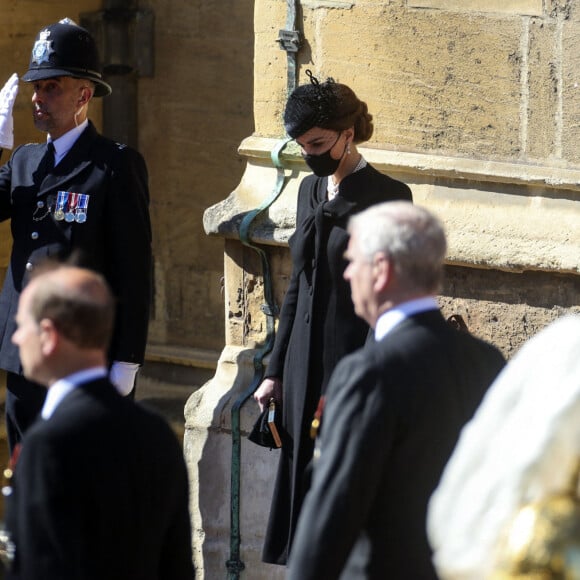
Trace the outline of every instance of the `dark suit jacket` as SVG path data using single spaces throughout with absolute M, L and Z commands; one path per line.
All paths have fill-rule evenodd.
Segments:
M 47 144 L 29 144 L 16 148 L 9 161 L 0 168 L 0 221 L 11 218 L 13 246 L 9 267 L 0 298 L 0 368 L 16 373 L 20 372 L 18 348 L 10 342 L 15 326 L 14 319 L 21 290 L 26 281 L 27 270 L 46 257 L 65 259 L 74 251 L 80 253 L 79 265 L 101 272 L 110 284 L 117 299 L 117 318 L 110 359 L 139 363 L 143 362 L 146 342 L 151 292 L 151 231 L 148 207 L 149 199 L 147 170 L 142 156 L 135 150 L 100 136 L 90 123 L 68 153 L 51 173 L 42 178 L 43 159 Z M 58 191 L 88 194 L 87 220 L 83 223 L 54 220 Z
M 163 419 L 118 394 L 109 382 L 105 379 L 84 384 L 66 396 L 49 421 L 39 420 L 26 432 L 15 471 L 13 493 L 7 502 L 7 523 L 16 545 L 16 560 L 12 578 L 24 580 L 191 580 L 193 576 L 188 501 L 188 479 L 181 449 L 175 436 Z
M 298 198 L 296 230 L 289 242 L 293 264 L 292 275 L 281 312 L 274 349 L 271 354 L 266 375 L 282 378 L 284 391 L 283 420 L 287 437 L 283 446 L 263 555 L 265 562 L 285 563 L 307 483 L 303 474 L 312 455 L 313 445 L 309 430 L 321 392 L 325 390 L 329 378 L 340 358 L 364 345 L 369 326 L 354 313 L 349 284 L 342 278 L 346 263 L 344 255 L 348 241 L 347 224 L 350 217 L 374 204 L 400 199 L 411 200 L 411 190 L 404 184 L 368 166 L 348 176 L 340 182 L 339 195 L 327 203 L 327 179 L 310 175 L 301 182 Z
M 293 580 L 369 579 L 380 580 L 409 580 L 436 579 L 425 529 L 427 504 L 466 421 L 470 419 L 488 387 L 503 366 L 504 360 L 498 350 L 466 333 L 452 328 L 436 310 L 407 318 L 380 342 L 369 344 L 341 361 L 330 381 L 320 442 L 320 458 L 315 462 L 312 486 L 303 506 L 290 559 L 289 578 Z

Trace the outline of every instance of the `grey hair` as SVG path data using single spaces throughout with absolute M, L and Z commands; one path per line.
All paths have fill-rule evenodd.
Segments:
M 359 250 L 365 258 L 371 261 L 377 253 L 384 253 L 393 263 L 397 277 L 406 290 L 433 293 L 438 291 L 442 283 L 444 258 L 447 250 L 446 237 L 442 223 L 434 215 L 424 208 L 405 201 L 394 201 L 375 205 L 350 218 L 348 232 L 355 235 Z

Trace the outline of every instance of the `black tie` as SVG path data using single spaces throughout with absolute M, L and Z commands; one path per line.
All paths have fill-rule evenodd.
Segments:
M 55 149 L 54 145 L 51 141 L 47 143 L 47 150 L 45 156 L 46 157 L 45 174 L 49 174 L 54 169 L 55 163 Z
M 52 142 L 48 142 L 46 150 L 44 155 L 39 164 L 37 171 L 38 179 L 38 183 L 42 183 L 45 177 L 53 171 L 55 163 L 55 148 Z

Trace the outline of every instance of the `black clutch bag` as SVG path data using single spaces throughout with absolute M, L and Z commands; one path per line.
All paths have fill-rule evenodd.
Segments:
M 281 429 L 281 422 L 279 410 L 277 408 L 275 400 L 271 398 L 268 405 L 260 415 L 257 420 L 248 436 L 249 440 L 258 445 L 272 449 L 281 447 L 282 443 L 280 435 Z

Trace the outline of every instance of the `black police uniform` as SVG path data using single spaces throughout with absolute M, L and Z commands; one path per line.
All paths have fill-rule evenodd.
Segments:
M 143 364 L 146 342 L 152 282 L 151 235 L 147 168 L 142 157 L 137 151 L 100 136 L 90 123 L 65 156 L 52 170 L 46 167 L 47 144 L 26 144 L 15 149 L 10 159 L 0 170 L 0 221 L 11 219 L 13 246 L 9 267 L 0 297 L 0 368 L 8 370 L 7 417 L 9 441 L 11 448 L 39 412 L 44 401 L 45 389 L 24 379 L 16 346 L 11 342 L 19 296 L 30 271 L 46 258 L 66 259 L 74 256 L 75 263 L 102 273 L 110 284 L 117 299 L 116 325 L 110 354 L 112 360 Z M 92 80 L 96 86 L 95 96 L 105 96 L 111 92 L 109 85 L 100 79 L 97 47 L 88 32 L 70 21 L 62 22 L 45 27 L 39 34 L 33 48 L 29 71 L 21 78 L 31 81 L 58 76 L 73 76 Z

